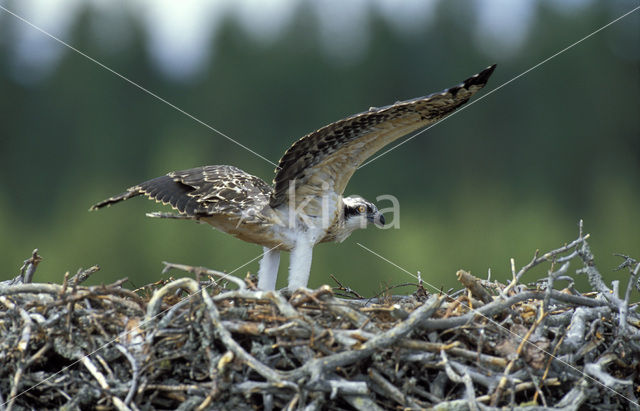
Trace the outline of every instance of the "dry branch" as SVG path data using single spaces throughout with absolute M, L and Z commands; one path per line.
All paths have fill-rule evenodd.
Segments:
M 167 263 L 165 267 L 195 274 L 197 280 L 186 278 L 145 286 L 136 293 L 122 288 L 123 280 L 107 286 L 81 286 L 83 279 L 97 271 L 97 266 L 82 270 L 61 285 L 30 283 L 41 259 L 35 250 L 14 279 L 0 283 L 0 409 L 82 408 L 141 409 L 330 409 L 361 410 L 396 409 L 495 409 L 506 406 L 516 409 L 629 409 L 637 406 L 640 365 L 640 313 L 631 299 L 640 269 L 638 261 L 626 256 L 621 268 L 628 270 L 627 288 L 621 293 L 618 281 L 607 287 L 595 264 L 581 227 L 578 238 L 559 248 L 542 254 L 536 252 L 530 262 L 518 270 L 514 262 L 508 285 L 480 279 L 465 271 L 457 272 L 463 288 L 451 294 L 428 295 L 420 283 L 413 295 L 366 299 L 337 280 L 336 293 L 359 298 L 339 299 L 327 285 L 315 290 L 302 289 L 290 296 L 256 290 L 250 279 L 244 281 L 210 269 Z M 520 283 L 524 275 L 540 264 L 548 265 L 547 277 L 530 285 Z M 586 274 L 592 289 L 580 293 L 573 286 L 573 276 Z M 558 281 L 569 279 L 572 284 L 563 290 L 555 288 Z

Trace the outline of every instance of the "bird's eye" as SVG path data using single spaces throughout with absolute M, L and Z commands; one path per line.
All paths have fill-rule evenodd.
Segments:
M 357 211 L 358 209 L 358 212 L 362 214 L 363 212 L 364 214 L 366 210 L 366 206 L 362 205 L 359 205 Z

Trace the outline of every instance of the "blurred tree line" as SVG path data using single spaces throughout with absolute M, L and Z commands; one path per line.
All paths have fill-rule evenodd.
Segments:
M 509 257 L 523 266 L 538 247 L 543 251 L 575 238 L 578 220 L 584 217 L 601 270 L 615 279 L 625 275 L 609 271 L 618 263 L 613 252 L 628 253 L 640 258 L 640 89 L 638 65 L 638 12 L 617 23 L 360 170 L 351 181 L 346 194 L 359 194 L 373 201 L 380 194 L 394 194 L 400 201 L 401 230 L 357 232 L 343 244 L 316 247 L 310 286 L 330 282 L 329 273 L 367 294 L 414 279 L 356 245 L 357 241 L 439 287 L 454 286 L 456 269 L 465 268 L 483 277 L 490 268 L 494 279 L 510 278 Z M 90 205 L 135 184 L 172 170 L 207 164 L 233 164 L 270 182 L 274 167 L 69 49 L 51 73 L 35 81 L 20 81 L 11 50 L 13 18 L 5 14 L 0 17 L 0 279 L 10 278 L 36 246 L 44 257 L 37 279 L 59 282 L 64 272 L 99 263 L 103 270 L 91 280 L 104 283 L 127 275 L 136 286 L 159 279 L 162 260 L 232 271 L 260 253 L 261 249 L 194 223 L 146 219 L 143 213 L 163 208 L 138 199 L 97 213 L 86 212 Z M 168 78 L 151 62 L 145 33 L 133 17 L 127 24 L 129 39 L 117 48 L 106 47 L 91 28 L 100 15 L 88 7 L 77 18 L 66 42 L 275 162 L 298 137 L 326 124 L 357 112 L 450 87 L 494 62 L 499 66 L 483 95 L 625 12 L 603 0 L 566 15 L 541 0 L 528 36 L 519 49 L 506 53 L 477 37 L 475 12 L 460 2 L 440 2 L 430 24 L 408 33 L 398 31 L 373 9 L 367 12 L 369 35 L 367 48 L 351 61 L 337 61 L 322 49 L 316 16 L 304 5 L 298 8 L 294 18 L 274 41 L 262 41 L 247 33 L 230 14 L 212 39 L 213 52 L 203 72 L 185 79 Z M 256 260 L 234 272 L 239 275 L 258 270 Z M 279 278 L 283 285 L 289 261 L 284 257 Z M 52 40 L 49 47 L 63 47 Z

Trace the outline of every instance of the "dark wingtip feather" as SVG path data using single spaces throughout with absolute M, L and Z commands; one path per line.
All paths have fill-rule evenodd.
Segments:
M 471 77 L 464 81 L 465 88 L 468 88 L 473 85 L 485 86 L 488 80 L 493 73 L 497 65 L 493 64 L 485 69 L 479 73 Z
M 480 88 L 485 86 L 496 67 L 496 64 L 493 64 L 485 69 L 479 73 L 465 80 L 461 83 L 455 86 L 445 90 L 445 92 L 451 93 L 455 97 L 461 89 L 469 90 L 472 86 L 476 86 Z
M 173 177 L 166 175 L 161 176 L 140 184 L 140 191 L 149 198 L 166 205 L 168 205 L 180 212 L 184 213 L 186 204 L 194 199 L 188 195 L 194 191 L 194 187 L 187 185 L 180 181 L 176 181 Z M 195 169 L 197 175 L 202 173 L 200 169 Z
M 140 195 L 139 191 L 128 190 L 128 191 L 122 193 L 102 201 L 90 207 L 88 211 L 95 211 L 104 207 L 107 207 L 111 205 L 128 199 L 135 196 Z

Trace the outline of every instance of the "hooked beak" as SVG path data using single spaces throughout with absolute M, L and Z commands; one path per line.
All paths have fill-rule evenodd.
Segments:
M 369 222 L 373 223 L 376 225 L 380 227 L 384 227 L 385 223 L 385 219 L 383 215 L 379 212 L 374 213 L 376 214 L 372 214 L 368 216 L 368 218 Z

